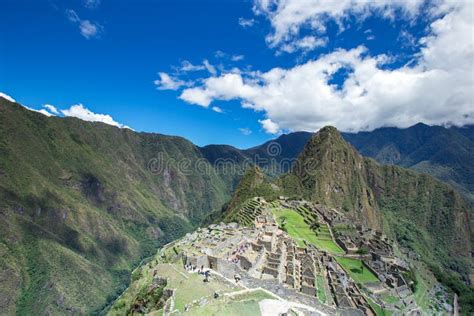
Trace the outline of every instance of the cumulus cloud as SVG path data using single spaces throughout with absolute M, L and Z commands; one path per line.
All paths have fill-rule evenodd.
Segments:
M 1 97 L 11 102 L 16 102 L 16 100 L 12 98 L 12 97 L 5 93 L 1 92 L 0 93 L 0 97 Z
M 247 136 L 252 134 L 252 130 L 248 128 L 239 128 L 239 130 L 243 135 Z
M 280 129 L 278 124 L 274 122 L 270 119 L 263 119 L 265 120 L 261 120 L 257 121 L 261 124 L 262 127 L 265 131 L 266 132 L 270 134 L 276 134 L 280 132 Z
M 75 11 L 71 9 L 70 9 L 66 11 L 66 14 L 69 20 L 79 26 L 80 34 L 87 39 L 90 39 L 95 37 L 99 37 L 103 30 L 103 28 L 99 23 L 93 22 L 89 20 L 85 20 L 81 19 Z
M 44 104 L 43 107 L 45 108 L 50 112 L 54 114 L 59 114 L 59 112 L 55 106 L 48 104 Z
M 384 55 L 370 55 L 364 46 L 348 49 L 340 49 L 289 69 L 275 68 L 268 71 L 247 73 L 243 71 L 202 79 L 202 84 L 182 91 L 180 98 L 189 103 L 207 107 L 215 100 L 240 100 L 243 107 L 263 112 L 266 119 L 259 121 L 266 132 L 277 133 L 282 129 L 315 131 L 326 125 L 334 125 L 344 131 L 370 130 L 382 126 L 406 127 L 421 121 L 428 124 L 450 124 L 461 125 L 474 123 L 474 64 L 472 60 L 474 53 L 474 30 L 473 3 L 467 2 L 447 2 L 439 16 L 429 27 L 429 35 L 419 40 L 423 47 L 415 63 L 394 69 L 389 66 L 390 58 Z M 340 84 L 335 85 L 332 80 L 341 71 L 347 73 Z M 413 15 L 417 6 L 412 4 L 405 9 Z
M 110 115 L 106 114 L 98 114 L 93 112 L 86 108 L 81 104 L 73 105 L 68 109 L 61 110 L 62 114 L 69 117 L 75 117 L 85 121 L 96 122 L 100 122 L 121 128 L 126 128 L 131 129 L 131 128 L 120 123 L 115 121 Z
M 155 80 L 154 83 L 159 90 L 176 90 L 180 88 L 181 86 L 185 85 L 185 82 L 181 80 L 171 76 L 164 72 L 159 72 L 158 74 L 160 78 L 160 79 Z
M 388 18 L 392 18 L 396 10 L 401 11 L 404 16 L 411 17 L 416 16 L 424 0 L 388 0 L 366 1 L 343 0 L 333 1 L 307 0 L 254 0 L 254 10 L 256 14 L 263 16 L 269 20 L 273 31 L 265 38 L 271 47 L 278 47 L 284 45 L 294 46 L 293 42 L 298 40 L 301 29 L 310 29 L 312 32 L 322 36 L 326 33 L 326 23 L 329 21 L 335 21 L 340 29 L 344 29 L 344 22 L 351 16 L 356 16 L 361 20 L 371 13 L 375 13 Z

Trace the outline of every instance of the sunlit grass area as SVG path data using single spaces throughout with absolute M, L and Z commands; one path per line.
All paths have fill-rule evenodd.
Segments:
M 305 241 L 324 251 L 336 254 L 343 254 L 344 252 L 332 239 L 330 236 L 329 231 L 326 225 L 320 226 L 321 234 L 316 234 L 304 220 L 303 216 L 291 209 L 287 209 L 273 208 L 272 211 L 281 227 L 283 221 L 284 222 L 284 226 L 289 235 L 294 238 L 298 245 L 303 247 Z
M 360 283 L 377 282 L 379 281 L 377 277 L 366 267 L 363 264 L 361 260 L 349 258 L 340 257 L 336 257 L 336 260 L 351 277 L 356 283 Z

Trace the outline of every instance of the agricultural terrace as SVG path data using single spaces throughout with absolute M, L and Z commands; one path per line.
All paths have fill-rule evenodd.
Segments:
M 303 247 L 305 246 L 304 241 L 314 245 L 319 249 L 325 251 L 335 254 L 344 254 L 344 252 L 333 240 L 330 235 L 329 230 L 326 224 L 322 224 L 316 231 L 311 230 L 310 226 L 306 223 L 304 218 L 301 214 L 294 210 L 285 208 L 272 208 L 272 212 L 280 226 L 284 228 L 291 237 L 297 242 L 299 246 Z

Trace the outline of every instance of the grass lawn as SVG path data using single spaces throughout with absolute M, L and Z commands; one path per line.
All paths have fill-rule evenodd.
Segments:
M 168 288 L 172 288 L 176 289 L 175 308 L 182 312 L 184 310 L 184 306 L 194 300 L 198 300 L 204 297 L 213 295 L 215 291 L 226 292 L 230 292 L 234 290 L 231 286 L 223 282 L 220 282 L 214 279 L 207 283 L 203 282 L 203 277 L 195 273 L 191 274 L 186 272 L 180 265 L 160 264 L 157 268 L 159 276 L 165 276 L 169 279 Z
M 211 315 L 217 315 L 215 316 L 226 315 L 231 316 L 246 315 L 250 316 L 255 315 L 260 315 L 260 309 L 258 301 L 250 300 L 245 301 L 229 302 L 220 301 L 222 302 L 213 302 L 208 304 L 201 307 L 194 308 L 190 311 L 192 315 L 206 316 Z
M 222 297 L 216 300 L 211 300 L 207 305 L 194 308 L 189 312 L 193 315 L 228 315 L 232 316 L 245 315 L 261 315 L 259 302 L 265 299 L 275 299 L 275 297 L 263 291 L 253 291 L 255 292 L 245 293 L 230 297 Z
M 326 304 L 326 294 L 324 285 L 325 283 L 323 276 L 318 275 L 316 280 L 317 282 L 317 295 L 320 302 L 324 304 L 325 302 Z
M 428 290 L 428 286 L 425 281 L 417 272 L 416 276 L 417 282 L 414 294 L 416 303 L 424 310 L 428 310 L 429 304 L 429 298 L 427 294 Z
M 336 261 L 341 265 L 356 283 L 379 282 L 378 278 L 366 267 L 363 264 L 361 260 L 356 259 L 339 257 L 335 257 Z
M 283 209 L 275 208 L 271 210 L 280 225 L 282 217 L 286 217 L 286 223 L 285 227 L 289 235 L 294 238 L 298 245 L 302 247 L 304 246 L 304 241 L 308 242 L 320 249 L 335 254 L 342 254 L 345 252 L 329 237 L 328 239 L 328 234 L 325 234 L 325 228 L 328 233 L 328 228 L 321 227 L 322 235 L 318 236 L 310 229 L 309 225 L 304 222 L 304 218 L 298 213 L 291 209 Z
M 384 310 L 377 304 L 370 299 L 368 297 L 367 300 L 369 304 L 373 309 L 375 312 L 377 316 L 390 316 L 391 314 L 389 311 L 385 310 Z
M 394 304 L 398 302 L 399 300 L 400 299 L 395 296 L 388 294 L 384 295 L 382 295 L 381 299 L 386 303 L 390 304 Z

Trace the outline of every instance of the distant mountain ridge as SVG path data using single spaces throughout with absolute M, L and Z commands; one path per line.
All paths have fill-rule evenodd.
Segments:
M 420 172 L 429 174 L 452 185 L 470 200 L 474 202 L 474 125 L 462 127 L 454 127 L 430 126 L 420 123 L 411 127 L 402 129 L 401 128 L 387 127 L 376 129 L 370 132 L 348 133 L 341 133 L 344 139 L 351 144 L 364 156 L 373 158 L 382 164 L 393 164 L 413 169 Z M 268 160 L 272 158 L 278 161 L 285 159 L 296 159 L 312 136 L 310 132 L 294 132 L 296 133 L 285 134 L 275 139 L 258 146 L 243 151 L 230 146 L 223 146 L 221 151 L 220 145 L 207 146 L 202 148 L 204 156 L 208 157 L 211 150 L 214 157 L 239 157 L 239 161 L 246 159 L 254 159 L 255 155 Z M 281 154 L 274 156 L 268 154 L 268 146 L 278 144 Z M 265 163 L 259 167 L 268 167 Z M 283 173 L 289 170 L 284 168 Z

